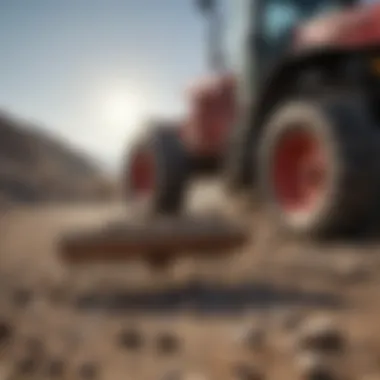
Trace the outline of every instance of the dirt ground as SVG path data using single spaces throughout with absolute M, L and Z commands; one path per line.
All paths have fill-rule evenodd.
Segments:
M 0 379 L 142 379 L 298 379 L 380 379 L 380 305 L 378 301 L 380 293 L 380 256 L 377 243 L 319 245 L 293 240 L 275 231 L 263 215 L 255 212 L 246 218 L 252 229 L 251 240 L 246 247 L 219 261 L 182 259 L 165 272 L 154 272 L 140 263 L 71 268 L 61 262 L 57 249 L 59 236 L 64 231 L 99 225 L 125 213 L 120 205 L 77 206 L 64 207 L 26 208 L 2 213 L 0 221 Z M 327 343 L 328 347 L 316 348 L 304 340 L 314 321 L 323 319 L 325 331 L 328 325 L 341 339 L 340 343 Z

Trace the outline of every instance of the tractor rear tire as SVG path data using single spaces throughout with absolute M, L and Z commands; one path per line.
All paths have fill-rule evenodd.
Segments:
M 147 214 L 152 215 L 160 214 L 163 215 L 171 215 L 179 213 L 181 211 L 183 204 L 190 171 L 189 159 L 185 148 L 182 144 L 178 135 L 178 128 L 169 123 L 155 123 L 149 131 L 138 140 L 132 147 L 127 158 L 126 167 L 124 171 L 124 185 L 127 201 L 133 202 L 137 200 L 141 190 L 141 183 L 137 184 L 138 176 L 146 176 L 144 186 L 148 194 L 146 197 Z M 142 159 L 145 156 L 145 163 L 139 167 L 137 161 Z
M 357 231 L 368 222 L 377 203 L 379 184 L 376 161 L 377 134 L 365 106 L 355 99 L 342 96 L 338 98 L 327 98 L 321 101 L 291 101 L 283 104 L 264 127 L 258 154 L 258 184 L 261 195 L 271 212 L 275 221 L 287 230 L 297 234 L 330 237 L 338 234 Z

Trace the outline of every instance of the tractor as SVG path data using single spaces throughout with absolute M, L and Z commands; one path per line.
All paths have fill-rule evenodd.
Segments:
M 377 206 L 380 141 L 379 136 L 380 112 L 380 1 L 362 5 L 358 0 L 197 0 L 196 6 L 200 14 L 206 20 L 210 75 L 198 81 L 190 90 L 189 111 L 181 120 L 150 120 L 146 132 L 137 139 L 127 153 L 123 170 L 123 182 L 125 198 L 131 202 L 142 200 L 148 205 L 151 214 L 179 215 L 182 210 L 189 181 L 199 176 L 217 176 L 234 197 L 244 193 L 261 202 L 278 226 L 296 234 L 319 236 L 354 231 L 371 221 Z

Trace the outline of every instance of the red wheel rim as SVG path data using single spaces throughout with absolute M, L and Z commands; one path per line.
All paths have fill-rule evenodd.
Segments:
M 132 158 L 130 165 L 130 181 L 131 187 L 135 196 L 141 197 L 145 197 L 151 194 L 154 188 L 155 180 L 155 167 L 154 158 L 152 154 L 147 150 L 137 152 Z
M 294 129 L 286 132 L 282 135 L 276 146 L 274 158 L 274 184 L 277 201 L 282 209 L 288 213 L 311 212 L 316 208 L 326 189 L 326 161 L 321 142 L 313 133 Z

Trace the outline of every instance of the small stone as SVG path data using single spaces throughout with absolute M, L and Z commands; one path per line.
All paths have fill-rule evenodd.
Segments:
M 26 307 L 31 301 L 33 297 L 33 293 L 30 289 L 26 289 L 20 288 L 14 291 L 13 296 L 13 302 L 15 306 L 22 308 Z
M 50 302 L 55 305 L 61 304 L 65 303 L 68 299 L 68 292 L 66 288 L 62 285 L 55 285 L 50 288 L 48 292 L 48 297 Z
M 0 358 L 8 351 L 11 346 L 13 338 L 13 329 L 11 325 L 4 321 L 5 322 L 0 322 Z
M 79 376 L 81 379 L 88 380 L 92 380 L 97 378 L 99 370 L 98 366 L 94 363 L 90 362 L 89 362 L 82 364 L 79 369 Z
M 266 334 L 264 329 L 258 326 L 254 326 L 256 327 L 250 327 L 242 330 L 238 333 L 237 338 L 237 343 L 251 350 L 258 350 L 262 348 L 265 343 Z
M 30 375 L 35 373 L 37 369 L 38 365 L 38 363 L 36 359 L 30 356 L 26 356 L 26 357 L 21 358 L 17 361 L 15 365 L 16 367 L 16 372 L 23 375 Z
M 167 332 L 163 332 L 158 335 L 156 345 L 157 343 L 157 349 L 159 353 L 164 354 L 171 354 L 175 353 L 179 351 L 181 346 L 179 338 L 174 334 Z
M 28 337 L 25 342 L 25 347 L 27 351 L 30 355 L 37 356 L 41 356 L 44 354 L 45 350 L 44 344 L 42 339 L 38 337 Z
M 305 374 L 304 379 L 307 380 L 335 380 L 335 377 L 331 371 L 325 368 L 316 368 L 312 370 L 309 373 Z
M 301 378 L 304 380 L 335 380 L 336 376 L 331 366 L 331 362 L 329 364 L 326 358 L 317 354 L 308 354 L 306 355 L 301 355 L 298 359 L 298 365 L 300 372 Z
M 235 366 L 232 371 L 233 373 L 234 379 L 239 380 L 263 380 L 264 378 L 263 374 L 254 366 L 250 364 L 248 364 L 242 363 Z
M 159 379 L 164 380 L 208 380 L 209 378 L 204 374 L 200 372 L 192 372 L 184 373 L 183 371 L 176 369 L 178 370 L 173 370 L 166 373 Z
M 361 282 L 368 281 L 371 277 L 372 273 L 370 267 L 366 266 L 360 261 L 356 260 L 351 260 L 344 263 L 340 263 L 338 271 L 339 276 L 340 280 L 346 283 L 351 284 L 356 284 Z
M 9 343 L 12 338 L 13 333 L 13 329 L 10 323 L 6 321 L 0 321 L 0 344 L 3 345 Z
M 341 331 L 330 318 L 324 318 L 315 318 L 306 323 L 301 330 L 296 343 L 298 349 L 329 353 L 340 353 L 344 351 L 347 343 L 345 337 Z
M 161 380 L 183 380 L 183 374 L 181 371 L 177 370 L 173 370 L 166 373 L 161 377 Z
M 118 336 L 118 345 L 123 348 L 125 349 L 132 350 L 137 350 L 141 349 L 144 343 L 143 337 L 142 336 L 140 332 L 136 329 L 130 328 L 132 329 L 127 329 L 120 332 Z
M 286 311 L 281 314 L 280 315 L 278 319 L 280 327 L 284 329 L 284 330 L 288 332 L 292 332 L 298 329 L 303 321 L 303 317 L 301 313 L 296 311 L 290 310 L 292 311 Z
M 65 371 L 65 364 L 64 360 L 60 359 L 54 359 L 50 361 L 47 366 L 47 373 L 50 378 L 59 378 L 63 376 Z

